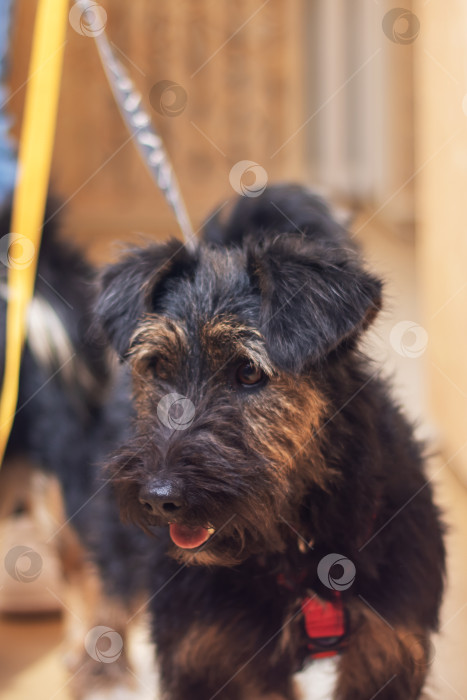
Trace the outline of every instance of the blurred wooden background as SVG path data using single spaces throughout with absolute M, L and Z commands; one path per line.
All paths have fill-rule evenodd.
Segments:
M 419 173 L 416 182 L 416 250 L 423 323 L 428 333 L 428 342 L 425 360 L 430 392 L 430 404 L 442 433 L 442 443 L 446 459 L 467 486 L 467 208 L 466 204 L 467 174 L 467 4 L 461 0 L 450 0 L 447 4 L 418 1 L 415 8 L 423 27 L 422 41 L 416 43 L 415 81 L 416 87 L 416 166 Z
M 256 161 L 265 168 L 270 179 L 303 179 L 303 145 L 300 133 L 272 160 L 270 156 L 288 138 L 302 117 L 303 70 L 302 51 L 302 0 L 290 0 L 207 2 L 133 0 L 107 0 L 101 3 L 107 14 L 107 32 L 115 50 L 136 83 L 170 154 L 196 229 L 210 210 L 234 193 L 229 183 L 230 168 L 241 159 Z M 93 39 L 80 34 L 69 27 L 53 169 L 53 187 L 65 200 L 72 197 L 64 209 L 67 225 L 100 254 L 103 237 L 128 238 L 128 232 L 137 230 L 163 237 L 178 230 L 161 194 L 156 190 L 138 156 L 119 115 L 102 70 Z M 35 0 L 21 0 L 17 3 L 11 83 L 13 91 L 18 90 L 11 102 L 11 112 L 20 116 L 25 90 L 19 89 L 26 77 Z M 150 106 L 149 97 L 152 87 L 161 80 L 173 80 L 186 91 L 186 108 L 177 116 L 163 116 Z
M 391 197 L 391 207 L 383 207 L 380 214 L 410 228 L 413 218 L 411 128 L 412 99 L 411 46 L 396 46 L 381 32 L 381 18 L 391 2 L 370 3 L 358 0 L 351 4 L 344 0 L 162 0 L 103 0 L 101 6 L 106 14 L 106 30 L 116 52 L 132 76 L 167 146 L 196 229 L 209 211 L 233 194 L 228 178 L 231 167 L 241 159 L 255 161 L 265 168 L 270 181 L 304 179 L 351 203 L 367 205 Z M 69 26 L 53 170 L 53 187 L 67 203 L 62 214 L 68 231 L 85 242 L 96 257 L 108 256 L 108 238 L 127 239 L 130 231 L 137 230 L 160 237 L 177 232 L 172 215 L 141 164 L 115 106 L 91 37 L 82 35 Z M 14 28 L 10 110 L 16 118 L 14 132 L 18 135 L 36 0 L 16 0 Z M 150 106 L 149 96 L 154 85 L 163 80 L 174 80 L 186 93 L 186 108 L 177 116 L 163 116 Z

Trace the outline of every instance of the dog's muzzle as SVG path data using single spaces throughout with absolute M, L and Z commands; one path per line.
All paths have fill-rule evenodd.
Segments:
M 214 527 L 201 525 L 194 526 L 184 524 L 183 521 L 187 506 L 182 490 L 176 481 L 165 479 L 152 481 L 141 488 L 139 494 L 139 501 L 144 509 L 149 515 L 163 518 L 168 523 L 171 539 L 179 547 L 185 549 L 194 549 L 204 544 L 215 531 Z

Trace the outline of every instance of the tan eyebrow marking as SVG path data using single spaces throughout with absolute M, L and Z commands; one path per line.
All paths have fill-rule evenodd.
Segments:
M 208 356 L 216 363 L 227 359 L 230 355 L 233 359 L 245 357 L 255 365 L 264 371 L 268 376 L 272 376 L 275 372 L 266 350 L 264 338 L 258 330 L 244 324 L 235 316 L 225 315 L 219 315 L 205 323 L 201 332 L 201 342 Z
M 140 365 L 156 356 L 162 357 L 167 362 L 173 365 L 179 362 L 182 356 L 188 352 L 188 344 L 186 331 L 183 325 L 166 317 L 153 314 L 145 316 L 133 335 L 131 341 L 129 354 L 134 364 Z

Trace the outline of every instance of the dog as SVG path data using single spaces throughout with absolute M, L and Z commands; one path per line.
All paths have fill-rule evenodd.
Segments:
M 293 674 L 315 656 L 339 654 L 335 700 L 419 698 L 429 663 L 429 636 L 437 626 L 444 574 L 443 528 L 424 471 L 422 450 L 390 392 L 358 348 L 360 339 L 382 306 L 382 283 L 366 270 L 359 251 L 319 198 L 299 186 L 270 186 L 258 198 L 240 198 L 227 221 L 212 220 L 194 254 L 174 240 L 132 251 L 102 273 L 96 315 L 99 325 L 123 363 L 131 369 L 135 418 L 132 434 L 106 462 L 123 520 L 157 535 L 152 560 L 150 604 L 164 699 L 179 700 L 295 699 Z
M 360 350 L 360 341 L 382 306 L 382 282 L 368 272 L 358 249 L 321 199 L 301 186 L 276 184 L 255 198 L 240 197 L 228 216 L 210 219 L 194 252 L 176 240 L 132 250 L 99 274 L 97 301 L 83 309 L 87 324 L 89 306 L 94 307 L 91 337 L 101 339 L 91 354 L 85 341 L 86 366 L 98 362 L 100 383 L 89 389 L 87 415 L 94 415 L 87 428 L 75 428 L 80 409 L 67 413 L 44 408 L 41 431 L 31 415 L 26 426 L 37 462 L 53 467 L 63 486 L 68 515 L 98 568 L 105 596 L 127 612 L 143 597 L 150 614 L 163 700 L 296 700 L 295 673 L 317 658 L 334 655 L 338 661 L 334 700 L 416 700 L 422 691 L 429 666 L 430 635 L 437 628 L 444 578 L 443 526 L 424 472 L 423 451 L 387 386 Z M 108 387 L 105 342 L 121 361 Z M 86 678 L 112 675 L 94 660 Z M 55 287 L 66 298 L 72 272 L 63 273 L 63 285 Z M 61 401 L 73 401 L 73 390 L 56 389 Z M 83 463 L 89 466 L 77 490 L 75 481 Z
M 146 557 L 146 536 L 139 529 L 121 525 L 112 488 L 100 474 L 99 466 L 128 431 L 132 413 L 126 372 L 116 370 L 109 356 L 105 340 L 92 322 L 96 272 L 79 250 L 66 241 L 53 217 L 60 204 L 51 197 L 47 207 L 34 295 L 27 318 L 27 336 L 22 358 L 17 409 L 3 467 L 4 485 L 16 475 L 23 480 L 23 494 L 18 488 L 2 493 L 3 515 L 29 510 L 29 502 L 40 500 L 50 511 L 48 544 L 58 552 L 64 575 L 64 611 L 72 610 L 66 617 L 66 662 L 71 674 L 70 690 L 75 698 L 86 698 L 96 691 L 119 687 L 134 690 L 134 679 L 128 670 L 131 665 L 127 656 L 128 619 L 134 615 L 145 593 L 144 574 L 147 568 L 138 562 Z M 29 262 L 21 256 L 30 252 L 26 245 L 18 256 L 10 247 L 11 209 L 7 206 L 0 215 L 0 228 L 3 245 L 3 263 L 0 267 L 0 365 L 3 372 L 5 352 L 5 331 L 8 265 L 25 265 Z M 112 627 L 122 640 L 123 650 L 117 661 L 111 664 L 97 662 L 84 644 L 87 633 L 102 626 Z M 39 493 L 32 491 L 20 469 L 25 465 L 39 471 L 47 478 Z M 63 502 L 57 507 L 55 493 L 58 489 Z M 16 584 L 29 587 L 27 579 Z M 130 567 L 127 556 L 129 551 L 132 557 Z M 18 545 L 25 545 L 19 534 Z

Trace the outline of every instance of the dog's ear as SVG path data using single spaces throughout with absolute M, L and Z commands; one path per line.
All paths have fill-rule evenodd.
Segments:
M 99 292 L 95 310 L 96 322 L 104 332 L 110 343 L 122 358 L 128 351 L 131 338 L 142 316 L 146 313 L 157 312 L 159 302 L 163 296 L 166 284 L 171 279 L 188 274 L 193 270 L 196 261 L 194 256 L 176 239 L 171 239 L 167 243 L 134 249 L 127 253 L 120 261 L 105 268 L 100 276 Z
M 347 231 L 334 217 L 326 202 L 316 193 L 301 185 L 288 183 L 270 185 L 257 197 L 238 197 L 209 217 L 203 227 L 203 240 L 216 246 L 241 247 L 245 239 L 251 236 L 258 238 L 274 237 L 279 233 L 301 233 L 317 242 L 342 246 L 351 244 Z
M 302 236 L 288 234 L 278 236 L 274 239 L 260 243 L 253 241 L 247 246 L 247 265 L 251 280 L 261 297 L 260 316 L 260 329 L 265 337 L 267 349 L 274 363 L 282 369 L 299 373 L 308 362 L 319 362 L 339 346 L 352 344 L 360 332 L 369 326 L 381 306 L 382 283 L 364 270 L 354 250 L 350 249 L 319 247 Z

